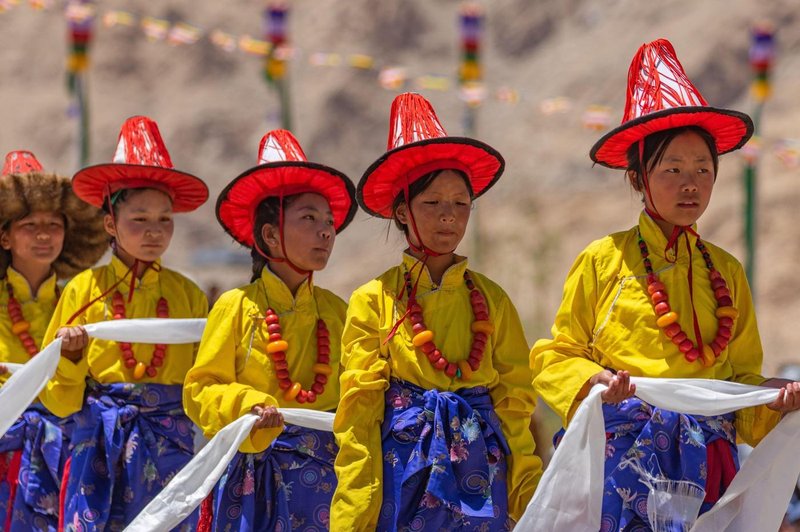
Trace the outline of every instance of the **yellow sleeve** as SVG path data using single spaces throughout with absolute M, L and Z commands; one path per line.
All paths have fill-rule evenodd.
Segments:
M 220 297 L 209 315 L 194 365 L 187 374 L 183 390 L 183 403 L 187 414 L 203 431 L 206 436 L 210 438 L 227 425 L 249 412 L 256 405 L 279 406 L 275 398 L 250 386 L 237 382 L 237 346 L 249 350 L 249 335 L 245 338 L 241 291 L 231 291 Z M 281 432 L 281 428 L 254 430 L 238 449 L 245 453 L 256 453 L 264 451 Z
M 60 417 L 66 417 L 81 410 L 86 386 L 86 379 L 89 368 L 85 348 L 84 355 L 77 364 L 61 356 L 55 375 L 40 393 L 39 398 L 43 405 L 54 414 Z M 58 329 L 66 325 L 66 321 L 88 300 L 83 296 L 90 293 L 89 275 L 79 275 L 67 284 L 59 300 L 44 337 L 42 345 L 49 345 L 55 337 Z M 79 316 L 72 325 L 84 324 L 83 316 Z
M 766 379 L 761 375 L 763 355 L 753 302 L 747 279 L 742 266 L 738 263 L 732 285 L 736 287 L 734 306 L 739 310 L 739 316 L 736 320 L 734 334 L 728 346 L 728 357 L 733 370 L 732 381 L 744 384 L 761 385 Z M 762 405 L 736 411 L 736 423 L 737 435 L 754 447 L 781 419 L 781 414 Z
M 531 416 L 535 406 L 535 398 L 531 384 L 531 372 L 528 366 L 528 346 L 518 314 L 508 298 L 505 294 L 500 302 L 495 322 L 494 340 L 492 362 L 499 375 L 499 383 L 490 390 L 495 411 L 501 422 L 502 429 L 511 451 L 508 461 L 507 486 L 508 492 L 509 513 L 514 520 L 518 520 L 526 508 L 541 477 L 543 471 L 541 459 L 534 453 L 535 445 L 530 428 Z
M 535 392 L 561 417 L 562 424 L 566 427 L 579 405 L 578 394 L 589 379 L 604 368 L 593 359 L 591 345 L 596 320 L 595 309 L 598 303 L 598 275 L 591 252 L 587 249 L 577 258 L 568 275 L 564 287 L 562 301 L 552 328 L 552 338 L 541 339 L 536 342 L 530 354 L 530 362 L 534 375 L 533 384 Z
M 351 297 L 343 332 L 342 345 L 342 372 L 340 380 L 340 401 L 334 423 L 334 431 L 339 450 L 335 463 L 338 485 L 332 500 L 330 522 L 331 530 L 375 530 L 382 501 L 382 477 L 383 473 L 381 432 L 384 410 L 384 395 L 389 383 L 390 369 L 385 354 L 381 352 L 381 341 L 379 332 L 382 315 L 378 300 L 382 293 L 378 290 L 372 295 L 357 291 Z

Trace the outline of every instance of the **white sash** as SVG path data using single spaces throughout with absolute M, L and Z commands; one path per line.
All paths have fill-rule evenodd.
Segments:
M 60 358 L 62 340 L 57 338 L 20 368 L 14 370 L 12 375 L 0 389 L 0 437 L 2 437 L 29 405 L 35 401 L 39 393 L 56 372 Z M 124 342 L 179 344 L 199 342 L 206 322 L 206 319 L 173 319 L 147 318 L 106 321 L 84 325 L 88 335 L 94 338 Z
M 125 529 L 126 532 L 151 532 L 155 530 L 169 530 L 175 527 L 184 519 L 207 497 L 234 457 L 240 446 L 252 429 L 258 416 L 247 414 L 226 426 L 213 437 L 198 453 L 140 513 Z M 284 408 L 278 410 L 283 414 L 285 421 L 303 427 L 332 432 L 334 414 L 326 412 L 302 409 Z
M 605 430 L 600 393 L 607 387 L 599 385 L 593 387 L 578 409 L 540 482 L 535 494 L 517 525 L 516 530 L 525 531 L 553 530 L 598 531 L 600 526 L 604 474 Z M 710 511 L 699 517 L 692 528 L 693 532 L 777 530 L 788 505 L 796 480 L 800 474 L 800 461 L 797 450 L 800 443 L 800 413 L 794 412 L 786 415 L 774 429 L 755 447 L 723 496 Z M 659 379 L 635 377 L 630 379 L 637 387 L 637 397 L 659 408 L 696 415 L 713 416 L 775 401 L 778 390 L 723 381 L 699 379 Z

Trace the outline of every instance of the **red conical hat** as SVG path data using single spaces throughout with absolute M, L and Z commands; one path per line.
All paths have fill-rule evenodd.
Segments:
M 287 130 L 279 129 L 268 132 L 260 141 L 258 158 L 259 165 L 244 172 L 227 185 L 218 198 L 216 208 L 217 218 L 225 230 L 238 242 L 248 247 L 254 246 L 253 231 L 256 208 L 267 197 L 281 197 L 310 192 L 319 194 L 326 198 L 333 214 L 335 231 L 339 233 L 349 224 L 355 214 L 354 187 L 347 175 L 332 168 L 308 161 L 297 139 Z
M 413 93 L 405 93 L 396 97 L 392 105 L 387 152 L 367 169 L 358 185 L 357 196 L 360 205 L 369 213 L 384 218 L 392 218 L 392 205 L 396 197 L 415 181 L 433 171 L 449 169 L 462 171 L 468 176 L 474 197 L 480 196 L 496 182 L 504 170 L 504 159 L 493 147 L 471 138 L 448 136 L 438 119 L 431 104 L 421 95 Z
M 145 116 L 135 116 L 126 120 L 121 129 L 116 152 L 112 163 L 91 166 L 78 171 L 73 178 L 73 189 L 80 199 L 100 208 L 107 197 L 122 189 L 137 188 L 155 188 L 168 194 L 171 198 L 174 212 L 189 212 L 203 204 L 208 198 L 208 190 L 204 182 L 191 174 L 175 170 L 167 150 L 155 121 Z
M 6 156 L 1 176 L 6 176 L 12 174 L 24 174 L 34 172 L 40 172 L 44 169 L 32 152 L 23 150 L 9 152 Z
M 697 89 L 687 77 L 671 43 L 663 38 L 641 46 L 634 57 L 629 70 L 626 106 L 621 126 L 604 135 L 591 149 L 590 156 L 596 162 L 607 167 L 624 169 L 628 167 L 627 152 L 631 146 L 651 134 L 676 127 L 695 126 L 703 128 L 714 137 L 718 153 L 723 154 L 739 148 L 744 145 L 753 133 L 753 124 L 749 116 L 741 112 L 710 107 Z

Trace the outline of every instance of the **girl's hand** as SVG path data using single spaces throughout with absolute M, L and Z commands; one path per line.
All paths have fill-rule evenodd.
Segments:
M 789 382 L 779 389 L 778 397 L 774 402 L 767 404 L 767 407 L 773 410 L 785 413 L 800 409 L 800 382 Z
M 630 375 L 628 371 L 620 371 L 615 374 L 609 370 L 603 370 L 590 378 L 589 382 L 590 386 L 600 383 L 605 385 L 609 388 L 602 392 L 601 397 L 604 403 L 615 404 L 634 396 L 636 389 L 635 385 L 630 383 Z
M 4 375 L 9 372 L 6 366 L 2 364 L 0 364 L 0 375 Z
M 88 335 L 83 326 L 73 326 L 59 328 L 55 336 L 62 339 L 61 354 L 64 357 L 73 362 L 77 362 L 83 357 L 83 350 L 88 343 Z
M 259 418 L 254 425 L 254 429 L 267 428 L 275 428 L 283 426 L 284 420 L 282 414 L 273 406 L 264 407 L 264 406 L 257 405 L 252 408 L 251 412 L 259 416 Z

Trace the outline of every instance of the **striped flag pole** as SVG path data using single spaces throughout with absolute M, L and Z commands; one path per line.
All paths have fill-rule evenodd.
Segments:
M 480 5 L 470 2 L 462 4 L 459 14 L 459 21 L 461 45 L 461 60 L 458 72 L 460 87 L 460 97 L 464 103 L 463 132 L 466 137 L 476 137 L 476 129 L 477 109 L 483 101 L 485 90 L 482 83 L 483 78 L 479 52 L 483 23 L 483 10 Z M 471 261 L 473 265 L 478 266 L 481 259 L 481 230 L 479 217 L 477 209 L 472 212 L 472 237 L 473 247 Z
M 751 94 L 755 102 L 755 106 L 752 115 L 754 126 L 754 137 L 750 142 L 754 144 L 749 151 L 749 157 L 746 152 L 743 182 L 745 195 L 744 224 L 744 235 L 746 250 L 745 270 L 752 291 L 755 297 L 756 233 L 756 208 L 758 149 L 758 141 L 757 136 L 760 129 L 760 122 L 764 104 L 771 94 L 770 73 L 775 54 L 775 47 L 773 30 L 770 23 L 759 23 L 752 30 L 752 40 L 749 52 L 749 61 L 754 74 L 751 90 Z
M 263 15 L 263 28 L 265 40 L 271 44 L 270 48 L 265 60 L 264 71 L 266 81 L 275 88 L 278 94 L 280 105 L 281 127 L 288 130 L 292 129 L 289 88 L 286 74 L 290 50 L 288 46 L 287 29 L 288 7 L 283 1 L 268 2 Z
M 95 13 L 95 6 L 91 0 L 69 0 L 66 6 L 66 15 L 68 26 L 69 54 L 67 60 L 67 87 L 72 99 L 70 107 L 70 114 L 78 119 L 77 160 L 79 167 L 83 167 L 87 165 L 89 157 L 89 113 L 86 92 L 86 73 L 89 63 L 88 52 L 92 36 Z

